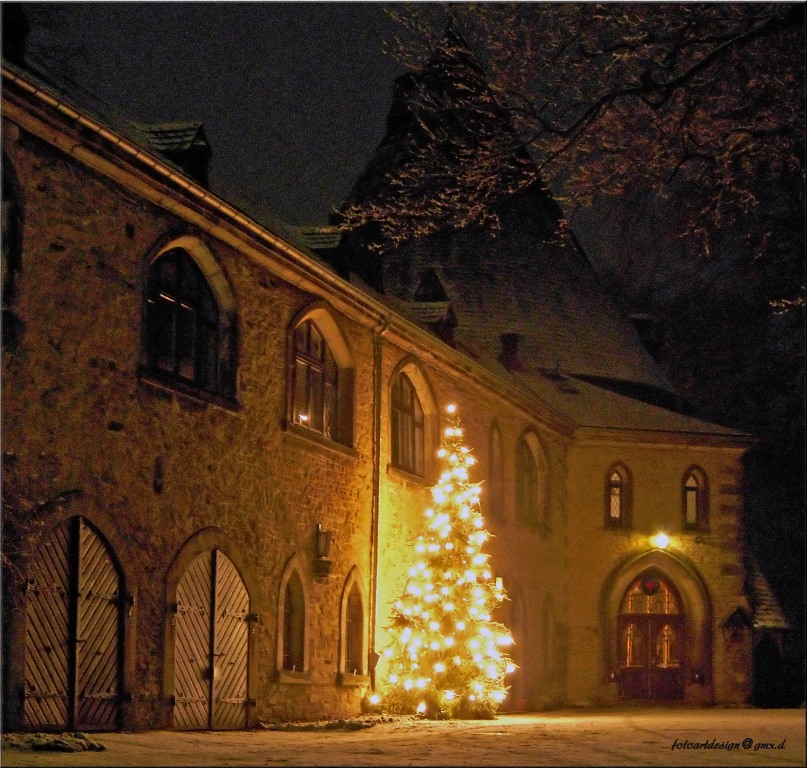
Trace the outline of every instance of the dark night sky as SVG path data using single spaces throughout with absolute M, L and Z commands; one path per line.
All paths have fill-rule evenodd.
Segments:
M 210 184 L 214 192 L 259 217 L 275 217 L 296 224 L 325 222 L 331 207 L 346 197 L 383 135 L 393 80 L 403 69 L 382 52 L 382 42 L 395 29 L 380 3 L 181 2 L 167 3 L 126 2 L 122 3 L 59 3 L 55 27 L 44 34 L 35 30 L 30 41 L 33 64 L 39 63 L 36 53 L 42 42 L 63 44 L 70 54 L 68 69 L 74 80 L 132 119 L 144 122 L 201 119 L 213 149 Z M 64 68 L 48 64 L 50 71 Z

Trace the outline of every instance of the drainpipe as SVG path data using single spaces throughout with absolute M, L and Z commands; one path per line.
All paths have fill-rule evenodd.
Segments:
M 380 468 L 381 455 L 380 446 L 382 410 L 381 403 L 383 384 L 382 358 L 383 338 L 390 326 L 389 317 L 383 316 L 379 325 L 374 327 L 373 380 L 374 393 L 373 408 L 373 458 L 370 563 L 370 605 L 369 649 L 368 658 L 371 681 L 371 690 L 376 691 L 376 666 L 378 659 L 375 646 L 377 615 L 378 561 L 378 540 L 380 505 Z

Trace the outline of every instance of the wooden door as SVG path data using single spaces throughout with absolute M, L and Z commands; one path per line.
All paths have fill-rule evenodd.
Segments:
M 26 728 L 56 730 L 62 729 L 109 730 L 119 727 L 122 663 L 123 608 L 125 603 L 121 575 L 110 550 L 96 530 L 81 517 L 74 517 L 53 529 L 37 553 L 33 563 L 27 589 L 24 688 L 25 692 L 24 715 Z
M 201 554 L 193 561 L 180 580 L 177 590 L 174 727 L 185 730 L 206 729 L 234 729 L 247 727 L 249 628 L 249 599 L 244 583 L 232 562 L 221 551 L 213 550 Z
M 618 648 L 620 668 L 620 692 L 624 699 L 673 700 L 683 698 L 683 679 L 682 660 L 685 647 L 685 630 L 684 617 L 680 612 L 680 601 L 671 585 L 654 573 L 645 573 L 630 586 L 623 599 L 618 624 Z

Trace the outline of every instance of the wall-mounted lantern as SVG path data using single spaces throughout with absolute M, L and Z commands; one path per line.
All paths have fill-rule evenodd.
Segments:
M 659 532 L 650 538 L 651 545 L 660 549 L 665 549 L 669 546 L 670 542 L 670 538 L 665 532 Z
M 333 563 L 328 559 L 332 538 L 332 532 L 324 530 L 320 524 L 317 524 L 316 539 L 316 552 L 317 556 L 314 565 L 314 569 L 317 576 L 324 577 L 329 574 Z

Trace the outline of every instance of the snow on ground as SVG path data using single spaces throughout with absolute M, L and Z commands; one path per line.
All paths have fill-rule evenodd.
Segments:
M 400 717 L 363 728 L 319 726 L 314 730 L 264 730 L 212 732 L 159 731 L 93 734 L 92 738 L 107 748 L 103 751 L 61 752 L 37 751 L 9 746 L 19 735 L 5 734 L 2 763 L 6 766 L 509 766 L 805 766 L 805 710 L 709 709 L 630 709 L 610 710 L 571 710 L 525 715 L 503 715 L 492 721 L 424 721 Z

